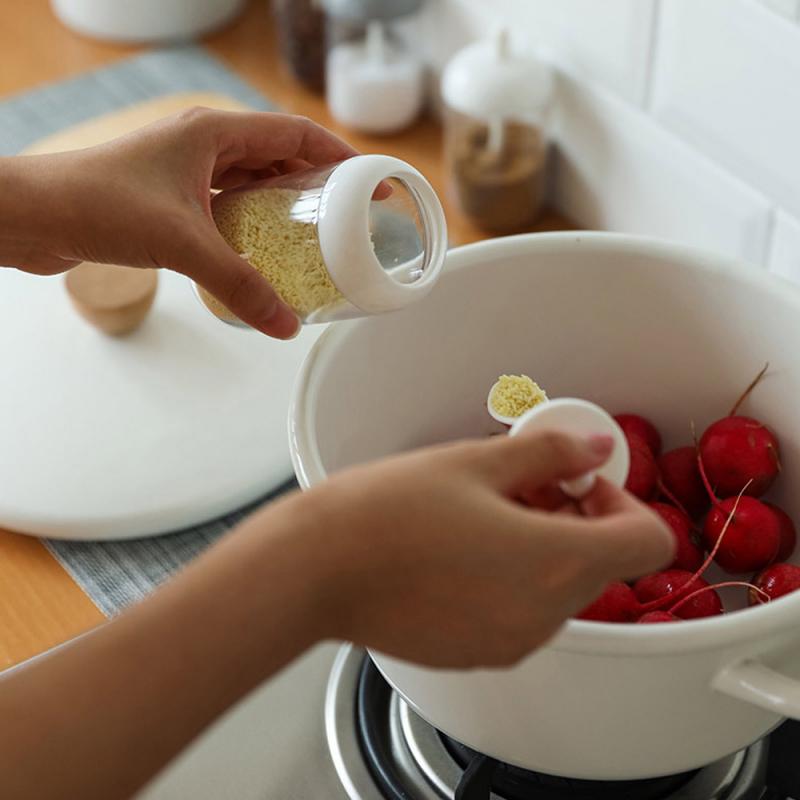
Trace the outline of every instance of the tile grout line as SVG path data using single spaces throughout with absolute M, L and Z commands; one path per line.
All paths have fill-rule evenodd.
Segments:
M 660 36 L 661 9 L 661 0 L 654 0 L 651 14 L 648 55 L 645 70 L 645 80 L 641 99 L 642 107 L 646 113 L 652 115 L 655 75 Z

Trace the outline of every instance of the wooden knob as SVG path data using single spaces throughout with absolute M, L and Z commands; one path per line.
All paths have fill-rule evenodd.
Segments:
M 84 262 L 67 273 L 65 281 L 67 291 L 77 311 L 90 323 L 108 335 L 119 336 L 129 333 L 139 327 L 146 317 L 155 299 L 158 281 L 157 270 L 125 267 L 113 265 Z

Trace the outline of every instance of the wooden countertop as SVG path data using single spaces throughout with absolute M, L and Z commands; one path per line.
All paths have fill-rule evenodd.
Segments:
M 285 111 L 305 115 L 340 133 L 362 151 L 390 153 L 414 164 L 428 177 L 444 201 L 452 241 L 461 245 L 486 237 L 448 203 L 441 153 L 441 130 L 434 120 L 424 120 L 403 134 L 380 138 L 354 135 L 331 121 L 322 99 L 299 86 L 279 64 L 268 7 L 268 0 L 251 0 L 244 15 L 228 28 L 204 40 L 203 45 Z M 40 653 L 102 622 L 104 617 L 38 540 L 0 530 L 0 670 Z M 61 26 L 51 13 L 48 0 L 6 0 L 0 4 L 0 29 L 3 49 L 0 61 L 0 97 L 32 88 L 41 82 L 58 80 L 108 64 L 142 51 L 143 47 L 100 43 L 75 35 Z M 571 227 L 567 221 L 555 214 L 546 214 L 536 230 L 556 230 Z

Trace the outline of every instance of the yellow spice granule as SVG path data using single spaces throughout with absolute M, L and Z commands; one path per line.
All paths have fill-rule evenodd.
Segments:
M 525 375 L 501 375 L 493 388 L 490 398 L 490 402 L 494 411 L 500 415 L 512 418 L 520 416 L 528 410 L 548 399 L 544 391 L 529 377 Z
M 294 207 L 302 192 L 293 189 L 277 188 L 265 189 L 220 196 L 213 206 L 213 217 L 219 231 L 228 244 L 245 258 L 272 286 L 284 301 L 303 318 L 315 311 L 343 298 L 329 276 L 323 260 L 316 229 L 310 214 L 304 214 Z M 211 311 L 221 318 L 230 320 L 234 316 L 220 302 L 201 290 L 201 296 Z

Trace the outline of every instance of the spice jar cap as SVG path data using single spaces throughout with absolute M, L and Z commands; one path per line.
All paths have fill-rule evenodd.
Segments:
M 360 21 L 377 20 L 386 20 L 408 15 L 417 11 L 422 7 L 424 0 L 319 0 L 321 7 L 329 14 L 334 17 Z
M 517 118 L 540 113 L 549 100 L 552 90 L 552 76 L 550 68 L 543 62 L 529 56 L 522 56 L 511 52 L 507 30 L 501 30 L 495 38 L 474 43 L 462 49 L 448 62 L 443 72 L 441 89 L 443 98 L 447 106 L 462 113 L 481 119 L 496 117 L 507 118 Z
M 361 155 L 341 162 L 330 175 L 323 190 L 317 227 L 322 256 L 331 279 L 339 291 L 356 307 L 368 314 L 397 310 L 417 301 L 429 293 L 437 279 L 444 263 L 447 247 L 447 233 L 444 212 L 435 191 L 421 173 L 402 160 L 384 155 Z M 371 206 L 376 190 L 382 182 L 393 178 L 399 180 L 414 199 L 417 214 L 424 227 L 423 249 L 414 263 L 399 265 L 397 274 L 386 270 L 376 254 L 370 227 Z M 402 280 L 412 268 L 416 278 L 407 283 Z

